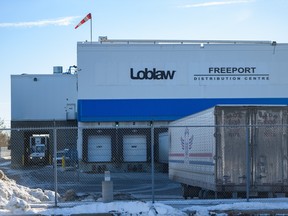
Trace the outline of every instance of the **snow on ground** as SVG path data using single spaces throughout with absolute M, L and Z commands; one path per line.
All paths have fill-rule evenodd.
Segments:
M 62 207 L 54 207 L 55 193 L 52 191 L 44 191 L 41 189 L 33 189 L 19 185 L 15 181 L 10 179 L 0 170 L 0 215 L 6 215 L 10 214 L 17 215 L 33 214 L 42 215 L 65 215 L 91 213 L 115 213 L 115 215 L 128 216 L 152 216 L 156 215 L 161 216 L 185 216 L 189 214 L 186 212 L 193 212 L 198 216 L 210 215 L 209 212 L 217 211 L 219 215 L 227 215 L 219 213 L 224 211 L 235 210 L 241 211 L 242 210 L 286 210 L 288 213 L 288 199 L 286 198 L 276 199 L 261 201 L 256 200 L 248 202 L 236 200 L 222 201 L 206 201 L 206 206 L 204 199 L 199 202 L 193 200 L 187 201 L 182 201 L 182 206 L 186 205 L 191 207 L 174 208 L 164 202 L 155 202 L 155 203 L 139 201 L 115 201 L 108 203 L 104 203 L 100 201 L 87 203 L 88 202 L 76 202 L 71 205 L 64 205 L 61 203 Z M 175 204 L 180 201 L 175 200 Z
M 206 207 L 202 206 L 197 206 L 185 208 L 182 209 L 182 211 L 187 212 L 193 212 L 197 213 L 194 215 L 199 216 L 206 216 L 212 215 L 208 213 L 211 212 L 222 212 L 233 211 L 237 211 L 242 212 L 240 211 L 255 210 L 255 211 L 259 210 L 263 211 L 265 214 L 265 210 L 286 210 L 287 213 L 288 211 L 288 205 L 287 200 L 285 201 L 275 202 L 271 203 L 261 202 L 253 202 L 255 201 L 249 202 L 239 202 L 227 204 L 220 204 L 213 206 Z M 224 214 L 220 214 L 218 215 L 222 215 Z
M 115 201 L 117 202 L 104 203 L 100 202 L 96 202 L 92 204 L 77 205 L 71 208 L 52 208 L 35 212 L 36 213 L 44 215 L 63 215 L 91 213 L 115 213 L 115 215 L 128 216 L 152 216 L 157 215 L 162 216 L 187 216 L 187 214 L 179 210 L 167 205 L 159 203 L 155 203 L 138 201 Z
M 133 201 L 119 202 L 121 201 L 107 203 L 99 202 L 94 202 L 91 204 L 83 204 L 75 203 L 75 206 L 63 208 L 64 207 L 55 208 L 54 209 L 50 202 L 55 200 L 55 194 L 53 191 L 38 189 L 33 189 L 19 185 L 15 181 L 10 179 L 0 170 L 0 215 L 15 214 L 21 215 L 30 214 L 53 215 L 65 215 L 87 213 L 104 213 L 113 212 L 123 215 L 170 215 L 181 216 L 187 215 L 179 210 L 165 204 L 157 203 L 152 205 L 150 202 Z M 38 208 L 34 207 L 38 205 Z

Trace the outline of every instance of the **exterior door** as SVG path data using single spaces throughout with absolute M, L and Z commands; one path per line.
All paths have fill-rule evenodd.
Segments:
M 88 162 L 110 162 L 111 160 L 111 137 L 109 136 L 100 136 L 94 135 L 88 137 Z
M 124 161 L 127 162 L 143 162 L 147 161 L 147 149 L 146 136 L 138 135 L 140 136 L 134 135 L 128 135 L 123 137 L 123 153 Z

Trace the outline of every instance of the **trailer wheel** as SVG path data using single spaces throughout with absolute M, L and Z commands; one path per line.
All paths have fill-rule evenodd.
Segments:
M 203 199 L 204 197 L 203 198 L 204 192 L 204 191 L 205 190 L 201 189 L 198 194 L 199 199 Z
M 199 190 L 200 192 L 201 188 L 195 186 L 191 186 L 186 184 L 181 184 L 182 188 L 182 195 L 184 199 L 187 199 L 189 197 L 191 198 L 198 197 L 199 193 Z
M 188 198 L 189 194 L 188 185 L 184 184 L 181 184 L 182 194 L 183 198 L 186 199 Z
M 214 191 L 202 189 L 199 191 L 199 199 L 213 199 L 215 198 L 216 194 Z
M 199 191 L 202 189 L 200 187 L 192 186 L 188 186 L 188 189 L 189 195 L 191 198 L 196 197 L 198 197 L 199 193 Z

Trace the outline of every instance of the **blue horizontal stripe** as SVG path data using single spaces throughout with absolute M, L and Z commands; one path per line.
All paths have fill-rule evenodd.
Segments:
M 214 166 L 215 164 L 213 162 L 205 161 L 189 161 L 189 164 L 199 165 Z M 169 160 L 169 163 L 184 163 L 184 160 Z
M 214 166 L 214 163 L 213 162 L 203 161 L 189 161 L 189 164 L 201 165 L 205 165 Z
M 184 160 L 169 160 L 169 163 L 184 163 Z
M 198 112 L 220 104 L 230 104 L 237 105 L 235 104 L 272 105 L 284 105 L 288 104 L 288 98 L 223 98 L 212 99 L 122 99 L 92 100 L 78 100 L 78 120 L 81 122 L 106 121 L 172 121 Z

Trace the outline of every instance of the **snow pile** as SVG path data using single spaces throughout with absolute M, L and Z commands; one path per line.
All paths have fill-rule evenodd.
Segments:
M 18 185 L 15 181 L 10 179 L 0 169 L 0 215 L 14 214 L 23 215 L 27 214 L 56 215 L 65 215 L 89 213 L 115 213 L 115 215 L 121 215 L 125 216 L 131 215 L 152 216 L 156 215 L 161 216 L 161 215 L 170 216 L 185 216 L 186 214 L 181 211 L 164 204 L 159 203 L 155 204 L 148 202 L 135 201 L 106 203 L 98 202 L 91 204 L 85 204 L 81 203 L 76 206 L 68 208 L 49 208 L 47 201 L 55 201 L 55 193 L 52 191 L 44 191 L 41 189 L 32 189 L 24 186 Z M 41 206 L 37 208 L 30 206 L 35 204 Z
M 0 207 L 6 213 L 10 211 L 10 212 L 15 213 L 23 211 L 27 211 L 31 209 L 30 204 L 33 203 L 40 203 L 44 201 L 52 201 L 55 199 L 54 192 L 50 191 L 44 191 L 40 189 L 32 189 L 16 184 L 16 182 L 15 181 L 10 179 L 4 174 L 2 170 L 0 170 Z

